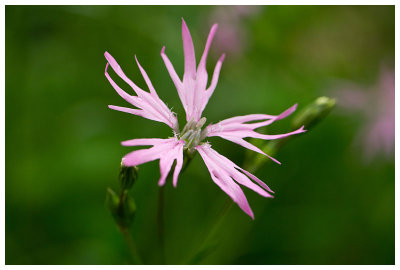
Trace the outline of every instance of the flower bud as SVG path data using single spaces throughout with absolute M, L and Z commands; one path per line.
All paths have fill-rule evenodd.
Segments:
M 110 188 L 108 188 L 106 194 L 106 207 L 108 208 L 119 227 L 128 227 L 132 222 L 134 218 L 136 211 L 136 205 L 132 197 L 128 194 L 128 190 L 123 190 L 121 196 L 119 196 Z
M 118 208 L 119 202 L 119 197 L 111 188 L 107 188 L 106 193 L 106 202 L 105 200 L 106 206 L 110 211 L 112 213 L 116 212 Z
M 138 177 L 138 167 L 134 166 L 132 167 L 128 167 L 124 166 L 122 162 L 121 163 L 120 171 L 119 175 L 119 179 L 120 185 L 122 190 L 130 190 L 133 185 L 135 181 Z
M 325 97 L 318 97 L 315 101 L 304 108 L 303 110 L 296 114 L 292 122 L 292 128 L 297 129 L 304 125 L 306 130 L 309 130 L 328 115 L 328 114 L 334 107 L 336 103 L 336 99 Z

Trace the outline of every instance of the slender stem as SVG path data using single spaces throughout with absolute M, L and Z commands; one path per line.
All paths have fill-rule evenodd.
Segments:
M 165 186 L 161 186 L 158 191 L 158 200 L 157 221 L 157 228 L 159 243 L 161 258 L 161 264 L 165 264 L 166 260 L 165 259 L 165 252 L 164 231 L 164 208 Z
M 165 195 L 165 185 L 159 188 L 158 193 L 158 197 L 157 220 L 157 228 L 161 258 L 161 264 L 165 264 L 166 262 L 165 251 L 165 243 L 164 220 L 164 211 L 165 205 L 164 207 Z M 184 156 L 183 164 L 182 166 L 181 173 L 183 173 L 186 169 L 190 163 L 194 156 L 194 155 L 187 152 L 186 152 Z M 171 181 L 173 174 L 173 170 L 172 169 L 167 177 L 166 183 Z
M 121 213 L 123 210 L 123 204 L 126 198 L 127 191 L 126 193 L 125 190 L 121 190 L 119 201 L 118 208 L 119 213 Z
M 205 238 L 203 238 L 203 245 L 208 242 L 208 241 L 214 234 L 218 229 L 222 223 L 222 222 L 227 215 L 226 215 L 232 207 L 234 203 L 232 199 L 231 198 L 227 198 L 222 209 L 221 210 L 218 214 L 216 220 L 216 222 L 212 224 L 214 225 Z
M 132 236 L 127 228 L 121 225 L 119 225 L 119 228 L 129 248 L 132 258 L 133 263 L 136 264 L 143 264 L 143 263 L 136 247 L 136 245 L 132 237 Z
M 232 199 L 231 198 L 227 198 L 222 209 L 221 210 L 218 214 L 214 223 L 213 221 L 211 226 L 210 224 L 211 229 L 207 232 L 206 233 L 204 238 L 203 236 L 203 240 L 199 246 L 199 248 L 195 251 L 194 255 L 191 256 L 185 264 L 198 264 L 203 259 L 201 255 L 208 255 L 203 253 L 207 252 L 206 251 L 206 246 L 209 241 L 213 238 L 216 232 L 218 232 L 218 231 L 229 211 L 232 207 L 234 203 Z
M 131 254 L 133 263 L 136 264 L 143 264 L 143 262 L 140 256 L 136 247 L 136 245 L 132 236 L 125 224 L 121 222 L 118 222 L 118 226 L 127 244 Z M 122 189 L 120 194 L 120 198 L 118 208 L 118 212 L 122 213 L 127 194 L 127 190 L 126 189 Z

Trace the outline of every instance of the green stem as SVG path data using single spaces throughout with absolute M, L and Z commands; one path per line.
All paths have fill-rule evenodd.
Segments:
M 123 223 L 119 223 L 118 225 L 119 229 L 123 236 L 127 244 L 131 254 L 133 263 L 136 264 L 143 264 L 143 262 L 140 256 L 136 247 L 136 245 L 132 236 L 127 227 Z M 127 194 L 127 190 L 126 189 L 122 189 L 120 195 L 118 210 L 120 213 L 124 210 L 123 209 Z
M 164 195 L 165 186 L 161 186 L 158 191 L 158 199 L 157 220 L 157 228 L 159 243 L 160 252 L 161 256 L 161 264 L 165 264 L 165 252 L 164 231 Z M 169 179 L 170 177 L 166 178 Z
M 165 243 L 164 220 L 164 211 L 165 205 L 164 207 L 165 195 L 165 185 L 159 188 L 158 193 L 158 197 L 157 220 L 157 228 L 161 258 L 161 264 L 165 264 L 166 262 L 165 251 Z M 194 156 L 194 155 L 187 152 L 186 152 L 184 156 L 181 172 L 182 173 L 184 172 L 190 163 Z M 172 168 L 166 180 L 167 184 L 172 179 L 173 173 Z
M 140 256 L 136 247 L 136 245 L 132 237 L 132 236 L 127 228 L 121 225 L 119 225 L 119 228 L 129 248 L 132 258 L 133 263 L 136 264 L 143 264 L 143 262 Z
M 123 210 L 123 204 L 126 198 L 126 196 L 127 192 L 123 189 L 120 194 L 118 208 L 119 213 L 121 213 Z
M 231 198 L 227 198 L 222 209 L 221 210 L 218 214 L 216 218 L 216 222 L 213 222 L 210 229 L 203 238 L 204 239 L 199 246 L 199 247 L 194 254 L 189 258 L 185 264 L 198 264 L 202 259 L 208 255 L 207 252 L 207 243 L 213 238 L 215 233 L 218 232 L 219 229 L 224 220 L 227 215 L 227 214 L 232 207 L 234 203 L 232 199 Z

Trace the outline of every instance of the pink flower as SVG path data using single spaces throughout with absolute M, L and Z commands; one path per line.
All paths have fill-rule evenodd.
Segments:
M 216 51 L 225 51 L 231 56 L 238 56 L 244 53 L 251 41 L 251 33 L 245 28 L 245 22 L 253 17 L 256 17 L 260 13 L 263 8 L 262 6 L 254 6 L 246 5 L 238 6 L 215 6 L 209 16 L 208 21 L 214 21 L 218 19 L 220 28 L 222 31 L 216 38 L 215 43 Z
M 381 153 L 392 159 L 394 150 L 395 140 L 395 76 L 394 71 L 382 66 L 378 81 L 370 87 L 360 86 L 353 83 L 346 83 L 341 88 L 335 90 L 335 94 L 338 99 L 338 104 L 349 113 L 359 112 L 364 117 L 365 122 L 354 140 L 357 144 L 361 143 L 363 147 L 366 161 L 371 161 Z
M 274 135 L 266 135 L 258 133 L 253 129 L 268 125 L 289 115 L 296 109 L 296 104 L 279 115 L 255 114 L 230 118 L 202 129 L 206 121 L 202 113 L 217 84 L 222 63 L 225 55 L 221 56 L 216 65 L 210 84 L 207 88 L 208 78 L 206 67 L 206 61 L 209 49 L 217 28 L 216 24 L 212 26 L 204 51 L 199 64 L 196 69 L 195 53 L 191 36 L 184 19 L 182 20 L 182 30 L 185 64 L 183 79 L 179 78 L 172 64 L 165 53 L 165 47 L 162 48 L 161 55 L 168 71 L 176 87 L 181 101 L 185 110 L 187 122 L 183 129 L 179 130 L 177 118 L 158 96 L 146 73 L 137 60 L 136 61 L 149 89 L 150 93 L 141 89 L 128 79 L 112 56 L 106 52 L 105 56 L 108 62 L 106 68 L 105 75 L 119 95 L 138 109 L 134 109 L 109 105 L 111 109 L 117 110 L 137 115 L 156 121 L 163 122 L 172 128 L 174 132 L 174 137 L 167 139 L 135 139 L 122 142 L 123 146 L 152 146 L 151 148 L 133 151 L 122 158 L 125 166 L 136 166 L 151 161 L 159 159 L 161 176 L 159 180 L 159 186 L 164 185 L 167 177 L 176 159 L 176 163 L 173 175 L 173 184 L 176 188 L 179 174 L 182 168 L 184 150 L 192 154 L 196 151 L 201 155 L 209 171 L 214 182 L 233 199 L 243 211 L 253 218 L 253 213 L 244 194 L 239 185 L 245 186 L 265 197 L 272 197 L 273 192 L 268 186 L 255 176 L 237 165 L 211 148 L 210 144 L 202 141 L 207 137 L 218 136 L 265 155 L 260 149 L 243 139 L 248 137 L 272 140 L 304 132 L 303 127 L 290 133 Z M 124 91 L 112 80 L 107 71 L 109 64 L 118 76 L 132 87 L 137 96 L 131 96 Z M 255 121 L 259 122 L 249 124 Z M 271 157 L 274 161 L 279 162 Z

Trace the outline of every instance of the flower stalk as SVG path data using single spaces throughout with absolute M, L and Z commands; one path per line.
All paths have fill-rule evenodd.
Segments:
M 132 258 L 133 264 L 143 264 L 142 260 L 139 254 L 135 243 L 129 230 L 130 226 L 134 219 L 136 212 L 136 205 L 133 198 L 129 194 L 128 192 L 132 187 L 134 183 L 138 176 L 138 167 L 127 167 L 121 164 L 119 176 L 119 182 L 121 191 L 118 196 L 112 188 L 108 188 L 106 192 L 106 205 L 108 209 L 112 215 L 129 248 Z
M 161 263 L 164 264 L 166 263 L 165 250 L 165 243 L 164 220 L 164 212 L 165 204 L 164 206 L 165 198 L 165 185 L 164 185 L 159 188 L 158 193 L 158 197 L 157 220 L 157 231 L 158 235 L 160 252 L 161 256 Z M 184 172 L 190 163 L 194 156 L 196 152 L 192 153 L 188 153 L 191 151 L 187 150 L 184 153 L 182 169 L 181 172 Z M 171 180 L 173 175 L 171 170 L 167 178 L 167 182 Z

